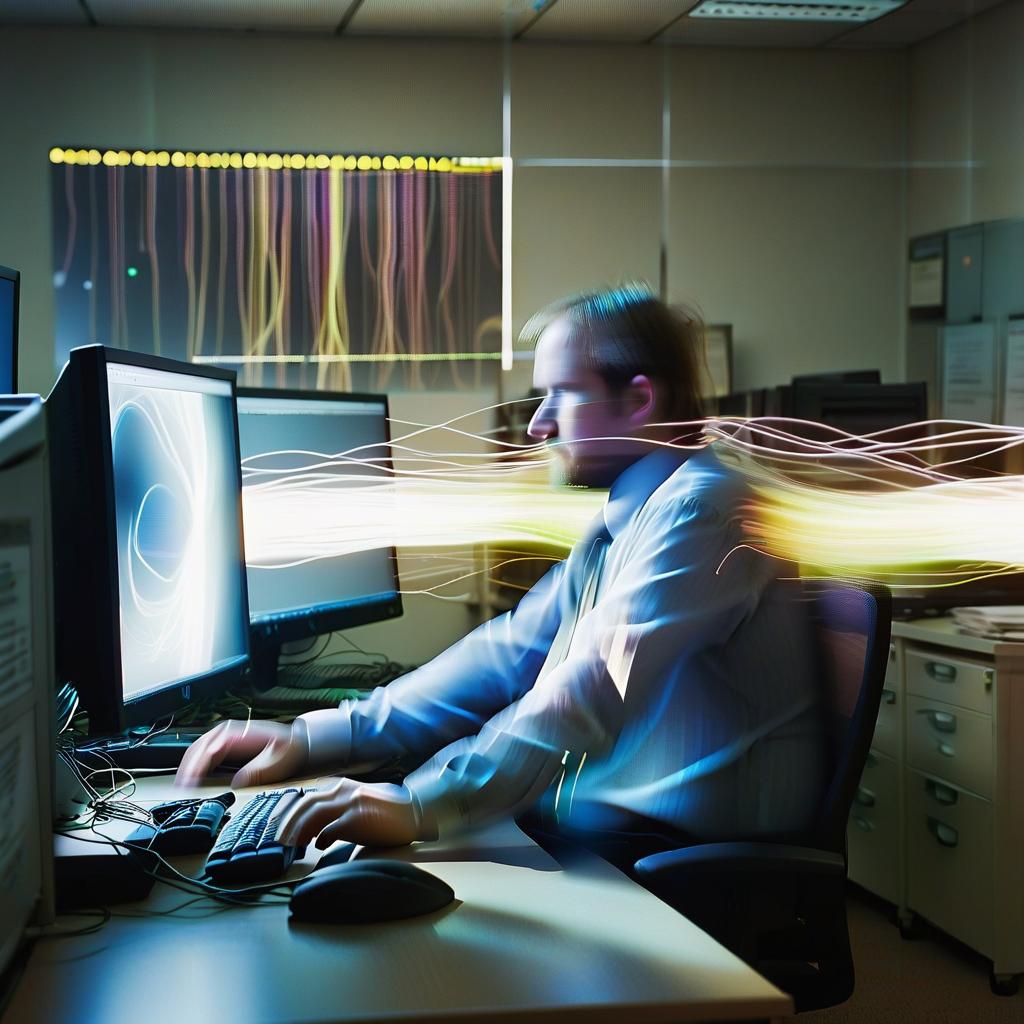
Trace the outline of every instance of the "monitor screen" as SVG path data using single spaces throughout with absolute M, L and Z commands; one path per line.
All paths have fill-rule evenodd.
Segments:
M 238 409 L 244 504 L 254 526 L 258 510 L 258 489 L 282 491 L 286 487 L 295 498 L 296 516 L 300 517 L 303 491 L 319 500 L 333 500 L 341 493 L 392 481 L 387 399 L 381 396 L 239 388 Z M 294 549 L 278 557 L 254 538 L 247 568 L 251 622 L 272 626 L 277 637 L 284 640 L 400 615 L 395 553 L 391 546 L 332 555 L 330 551 L 296 556 Z M 297 537 L 300 526 L 290 532 Z
M 0 394 L 10 394 L 17 391 L 18 299 L 19 277 L 17 272 L 0 267 Z
M 106 375 L 115 513 L 121 669 L 124 702 L 135 700 L 192 677 L 206 675 L 245 659 L 248 654 L 244 591 L 241 585 L 237 455 L 231 381 L 108 361 Z
M 922 382 L 901 384 L 879 384 L 806 380 L 793 386 L 793 414 L 796 418 L 826 425 L 860 436 L 924 421 L 927 417 L 927 402 L 926 387 Z

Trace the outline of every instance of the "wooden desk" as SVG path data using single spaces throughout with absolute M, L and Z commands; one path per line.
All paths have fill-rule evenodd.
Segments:
M 340 926 L 290 925 L 287 905 L 216 909 L 204 903 L 172 916 L 116 916 L 95 935 L 38 940 L 4 1017 L 5 1024 L 114 1024 L 316 1022 L 560 1021 L 621 1022 L 778 1019 L 791 1013 L 791 1001 L 699 929 L 597 857 L 579 851 L 559 864 L 510 823 L 480 833 L 459 845 L 423 844 L 391 854 L 421 863 L 453 886 L 458 901 L 433 915 L 380 925 Z M 146 901 L 114 909 L 127 914 L 168 909 L 189 898 L 159 883 Z M 168 780 L 146 779 L 135 799 L 142 803 L 166 798 Z M 316 851 L 296 869 L 303 874 L 318 855 Z

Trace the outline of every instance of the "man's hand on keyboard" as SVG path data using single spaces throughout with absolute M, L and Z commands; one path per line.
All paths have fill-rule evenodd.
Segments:
M 388 783 L 360 783 L 343 777 L 330 787 L 306 795 L 296 801 L 282 824 L 279 834 L 280 842 L 291 845 L 305 844 L 317 835 L 316 846 L 322 850 L 335 841 L 342 840 L 368 846 L 405 846 L 418 838 L 419 821 L 410 793 L 404 786 Z
M 179 785 L 194 785 L 223 763 L 245 763 L 231 780 L 232 787 L 255 786 L 281 781 L 300 773 L 308 763 L 308 739 L 304 725 L 300 722 L 289 725 L 275 722 L 256 720 L 247 722 L 223 721 L 193 743 L 185 753 L 177 772 L 175 782 Z

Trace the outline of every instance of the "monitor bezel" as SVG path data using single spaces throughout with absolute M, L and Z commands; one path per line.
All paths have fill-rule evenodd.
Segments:
M 20 293 L 21 273 L 17 270 L 0 265 L 0 278 L 12 281 L 14 286 L 12 318 L 13 318 L 12 331 L 11 394 L 18 394 L 18 371 L 19 337 Z
M 833 402 L 849 403 L 858 407 L 869 407 L 872 401 L 881 401 L 887 398 L 903 400 L 906 408 L 914 407 L 905 424 L 886 428 L 878 427 L 874 432 L 927 421 L 927 385 L 920 381 L 877 384 L 808 379 L 793 385 L 791 391 L 792 413 L 794 418 L 830 426 L 828 413 L 836 407 Z
M 388 550 L 395 588 L 394 595 L 379 600 L 318 609 L 310 613 L 296 612 L 295 617 L 282 619 L 276 616 L 260 616 L 254 619 L 250 611 L 250 632 L 254 643 L 278 645 L 373 623 L 387 621 L 404 615 L 396 546 L 389 546 Z M 391 446 L 390 411 L 388 396 L 382 393 L 348 392 L 302 389 L 284 389 L 260 387 L 237 387 L 237 398 L 278 399 L 285 401 L 336 401 L 342 403 L 381 402 L 384 409 L 384 432 L 387 457 L 380 465 L 393 474 L 394 466 Z
M 93 528 L 103 540 L 100 559 L 107 569 L 97 580 L 95 595 L 98 600 L 95 696 L 100 700 L 98 709 L 89 708 L 90 732 L 122 731 L 133 726 L 150 725 L 195 701 L 218 695 L 229 683 L 240 680 L 250 659 L 251 649 L 248 629 L 242 629 L 244 652 L 228 663 L 187 678 L 170 681 L 159 689 L 125 700 L 120 623 L 120 591 L 118 571 L 116 515 L 107 367 L 113 363 L 228 382 L 235 414 L 233 424 L 235 451 L 239 452 L 235 375 L 233 371 L 96 345 L 72 349 L 68 363 L 79 362 L 86 393 L 96 404 L 89 413 L 99 428 L 91 456 L 83 451 L 86 473 L 90 466 L 102 482 L 102 493 L 111 499 L 93 505 Z M 240 459 L 236 459 L 237 515 L 243 621 L 248 622 L 248 596 L 244 552 L 244 531 L 242 519 Z M 83 449 L 90 443 L 83 433 Z

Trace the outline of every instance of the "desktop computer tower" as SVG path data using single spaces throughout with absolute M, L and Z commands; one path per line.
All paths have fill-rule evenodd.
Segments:
M 45 417 L 38 396 L 0 396 L 0 974 L 11 963 L 29 926 L 52 922 L 54 915 L 52 840 L 53 803 L 52 784 L 55 749 L 52 590 L 48 448 Z

